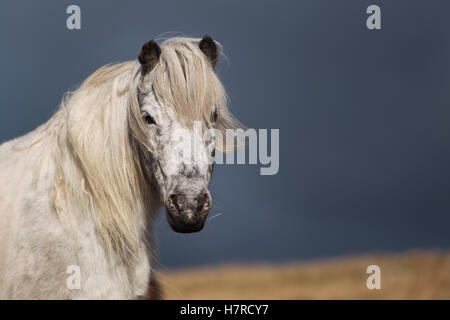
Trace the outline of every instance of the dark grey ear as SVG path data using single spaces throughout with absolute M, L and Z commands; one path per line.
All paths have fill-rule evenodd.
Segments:
M 213 39 L 208 35 L 204 35 L 198 46 L 208 59 L 214 69 L 218 61 L 218 58 L 219 54 L 217 46 Z
M 161 50 L 157 43 L 153 40 L 146 42 L 142 47 L 139 53 L 138 59 L 141 65 L 142 75 L 145 75 L 149 73 L 155 66 L 158 63 L 161 52 Z

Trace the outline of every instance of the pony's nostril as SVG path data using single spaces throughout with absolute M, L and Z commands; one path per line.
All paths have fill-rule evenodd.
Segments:
M 204 191 L 197 199 L 197 205 L 198 211 L 203 212 L 208 211 L 210 208 L 210 199 L 209 195 L 205 192 Z
M 178 201 L 178 196 L 175 194 L 171 194 L 168 198 L 168 205 L 170 210 L 173 211 L 180 211 L 180 209 Z
M 204 212 L 206 212 L 210 210 L 210 202 L 209 197 L 203 205 L 202 210 Z

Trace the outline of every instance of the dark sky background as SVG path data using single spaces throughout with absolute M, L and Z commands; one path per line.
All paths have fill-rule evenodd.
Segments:
M 209 222 L 204 230 L 197 234 L 183 235 L 171 231 L 163 214 L 156 225 L 161 263 L 166 268 L 237 261 L 289 261 L 381 251 L 395 252 L 418 248 L 450 248 L 450 1 L 337 1 L 333 0 L 283 1 L 135 1 L 39 1 L 7 0 L 0 4 L 0 141 L 5 141 L 28 132 L 47 120 L 57 108 L 64 91 L 74 88 L 99 67 L 108 63 L 135 59 L 139 49 L 144 42 L 170 30 L 199 38 L 206 32 L 222 43 L 229 62 L 220 62 L 218 71 L 230 97 L 232 113 L 250 128 L 280 128 L 280 170 L 276 176 L 260 176 L 257 165 L 217 165 L 211 188 L 216 203 L 211 214 L 224 213 Z M 66 27 L 66 8 L 70 3 L 81 6 L 82 30 L 69 31 Z M 382 30 L 369 31 L 366 27 L 366 9 L 371 3 L 381 6 Z

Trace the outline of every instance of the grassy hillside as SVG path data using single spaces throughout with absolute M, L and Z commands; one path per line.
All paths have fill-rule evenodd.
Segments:
M 307 263 L 293 263 L 281 265 L 258 264 L 244 265 L 227 265 L 187 270 L 169 271 L 160 272 L 160 278 L 166 299 L 450 299 L 450 252 L 416 252 L 397 255 L 388 255 L 384 254 L 316 261 Z M 366 281 L 369 276 L 366 272 L 366 267 L 373 264 L 378 265 L 381 269 L 381 290 L 369 290 L 366 286 Z

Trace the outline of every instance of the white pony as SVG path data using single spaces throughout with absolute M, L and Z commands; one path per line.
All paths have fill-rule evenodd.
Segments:
M 176 164 L 174 160 L 175 131 L 180 128 L 192 131 L 194 120 L 202 121 L 203 126 L 223 131 L 240 126 L 227 110 L 225 92 L 214 70 L 220 51 L 216 42 L 206 35 L 203 39 L 172 38 L 159 45 L 153 40 L 143 45 L 138 60 L 102 67 L 94 73 L 74 92 L 66 96 L 57 112 L 48 122 L 24 136 L 0 145 L 0 299 L 135 299 L 147 293 L 153 255 L 151 226 L 158 208 L 164 203 L 171 228 L 179 232 L 193 232 L 201 230 L 212 203 L 208 187 L 213 166 L 204 163 Z M 195 152 L 205 154 L 224 147 L 221 143 L 194 137 Z

